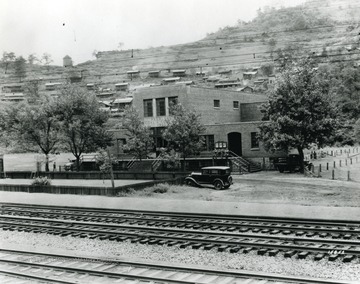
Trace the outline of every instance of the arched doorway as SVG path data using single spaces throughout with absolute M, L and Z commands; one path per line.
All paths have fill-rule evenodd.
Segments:
M 232 132 L 228 134 L 228 146 L 229 150 L 235 153 L 240 156 L 242 156 L 242 140 L 241 133 L 236 132 Z

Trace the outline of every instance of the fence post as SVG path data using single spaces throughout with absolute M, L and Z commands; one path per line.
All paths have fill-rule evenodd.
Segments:
M 347 164 L 347 159 L 345 159 L 345 164 L 347 167 L 348 162 Z
M 314 173 L 314 165 L 312 165 L 311 168 L 312 173 Z
M 329 170 L 329 162 L 327 162 L 326 166 L 326 170 Z
M 320 163 L 319 166 L 319 174 L 322 170 L 322 167 Z
M 341 167 L 341 163 L 342 164 L 340 159 L 339 164 L 340 168 Z
M 347 181 L 350 181 L 350 171 L 347 171 Z
M 332 180 L 336 179 L 335 178 L 335 172 L 333 168 L 332 173 Z
M 336 161 L 334 161 L 333 164 L 333 168 L 336 168 Z

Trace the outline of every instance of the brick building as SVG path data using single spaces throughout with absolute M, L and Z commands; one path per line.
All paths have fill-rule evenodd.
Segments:
M 205 142 L 203 155 L 208 154 L 210 157 L 213 152 L 215 142 L 221 141 L 228 142 L 228 149 L 241 156 L 258 161 L 262 161 L 264 157 L 269 157 L 271 154 L 265 151 L 257 139 L 258 127 L 261 122 L 261 118 L 260 105 L 267 101 L 267 97 L 263 95 L 215 89 L 202 88 L 193 86 L 177 85 L 167 85 L 140 89 L 133 94 L 132 106 L 138 110 L 140 116 L 144 121 L 145 125 L 151 127 L 157 148 L 164 147 L 167 143 L 162 139 L 161 134 L 166 125 L 166 121 L 169 116 L 169 106 L 173 101 L 177 101 L 187 108 L 191 108 L 201 115 L 201 119 L 206 129 L 204 134 Z M 112 150 L 116 154 L 122 154 L 122 146 L 126 141 L 126 135 L 122 130 L 114 131 L 116 142 Z

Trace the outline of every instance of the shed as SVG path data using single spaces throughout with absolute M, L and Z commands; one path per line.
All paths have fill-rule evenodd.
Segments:
M 2 91 L 5 93 L 19 93 L 23 92 L 23 86 L 21 85 L 5 85 L 2 87 Z
M 86 85 L 88 91 L 89 90 L 94 90 L 95 88 L 95 84 L 91 83 L 89 83 Z

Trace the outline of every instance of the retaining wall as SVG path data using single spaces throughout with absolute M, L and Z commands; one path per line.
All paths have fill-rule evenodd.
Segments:
M 88 195 L 112 196 L 116 196 L 120 193 L 125 191 L 130 188 L 136 190 L 140 190 L 158 184 L 162 183 L 175 184 L 181 184 L 183 181 L 183 177 L 180 177 L 172 179 L 151 181 L 147 182 L 122 186 L 113 188 L 105 187 L 95 187 L 73 186 L 44 186 L 22 185 L 12 185 L 0 184 L 0 191 L 22 192 L 35 193 L 65 194 Z

